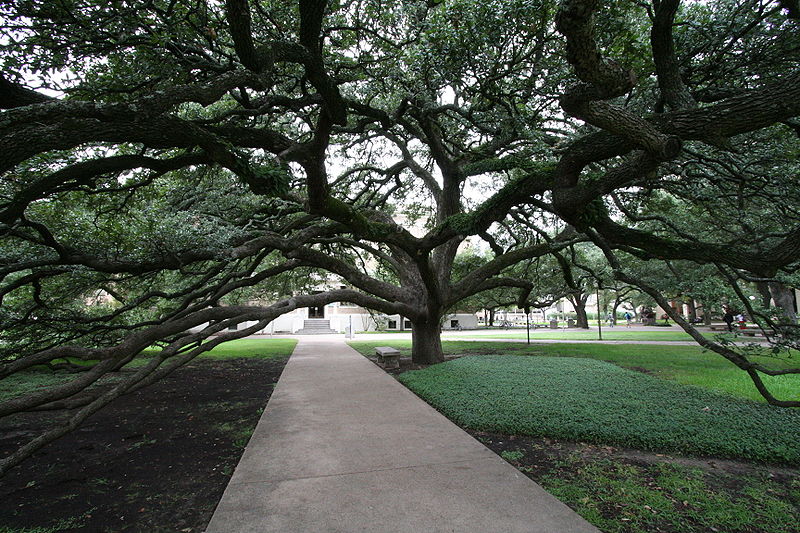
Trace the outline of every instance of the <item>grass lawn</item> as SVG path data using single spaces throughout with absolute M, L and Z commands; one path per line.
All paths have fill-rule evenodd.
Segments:
M 223 343 L 197 357 L 194 361 L 234 359 L 238 358 L 250 358 L 269 359 L 287 356 L 292 353 L 297 343 L 297 339 L 237 339 Z M 138 357 L 129 363 L 125 368 L 136 368 L 145 364 L 148 357 L 156 354 L 158 349 L 153 348 L 142 351 L 142 357 Z
M 626 533 L 644 531 L 717 532 L 749 532 L 794 533 L 800 518 L 800 479 L 794 479 L 786 483 L 773 479 L 765 472 L 733 476 L 722 473 L 709 473 L 697 468 L 666 462 L 645 466 L 610 460 L 585 461 L 579 454 L 574 454 L 556 464 L 556 470 L 536 480 L 549 492 L 571 506 L 590 522 L 606 533 Z
M 692 341 L 691 337 L 685 332 L 667 329 L 655 328 L 651 331 L 628 330 L 626 327 L 602 328 L 602 340 L 666 341 Z M 598 340 L 598 332 L 596 327 L 592 329 L 575 329 L 563 330 L 541 329 L 531 330 L 531 339 L 534 343 L 537 339 L 550 340 Z M 527 339 L 527 332 L 514 329 L 504 333 L 500 331 L 494 334 L 471 335 L 468 331 L 461 337 L 469 338 Z
M 512 435 L 532 435 L 577 441 L 616 445 L 644 450 L 667 451 L 739 459 L 800 465 L 800 446 L 797 442 L 800 412 L 763 405 L 652 377 L 601 361 L 563 357 L 531 357 L 475 356 L 462 358 L 400 375 L 400 381 L 456 423 L 470 429 Z
M 530 437 L 477 433 L 476 438 L 606 533 L 707 533 L 715 531 L 729 533 L 797 533 L 796 524 L 800 523 L 800 476 L 796 469 L 746 463 L 692 460 L 668 457 L 663 454 L 633 453 L 611 447 Z
M 232 359 L 239 358 L 255 358 L 268 359 L 289 356 L 297 343 L 297 339 L 239 339 L 224 343 L 196 358 L 195 361 Z M 4 379 L 0 388 L 0 402 L 9 400 L 22 394 L 54 386 L 74 379 L 75 375 L 62 370 L 54 371 L 44 366 L 37 366 Z M 142 352 L 142 357 L 137 357 L 124 368 L 131 369 L 139 367 L 146 363 L 146 358 L 155 353 L 156 349 L 149 349 Z M 118 376 L 110 375 L 101 379 L 101 383 L 108 383 L 108 380 L 118 379 Z M 80 364 L 91 364 L 80 360 Z
M 628 368 L 646 371 L 655 376 L 678 382 L 761 402 L 765 402 L 746 373 L 716 353 L 705 351 L 697 346 L 619 345 L 584 345 L 561 344 L 536 345 L 526 346 L 517 353 L 527 355 L 583 357 L 606 361 Z M 771 392 L 779 398 L 787 400 L 800 400 L 800 375 L 763 376 L 764 381 Z M 755 361 L 773 368 L 788 368 L 800 364 L 800 359 L 796 355 L 792 358 L 765 356 L 751 358 Z
M 198 358 L 201 360 L 205 358 L 221 359 L 250 358 L 252 357 L 264 359 L 287 356 L 292 353 L 298 341 L 297 339 L 281 339 L 239 339 L 223 343 Z
M 446 354 L 501 354 L 590 358 L 610 362 L 623 367 L 644 371 L 657 377 L 724 393 L 741 398 L 765 402 L 745 373 L 717 354 L 705 351 L 698 346 L 672 346 L 625 344 L 612 345 L 598 344 L 533 344 L 461 341 L 443 341 L 443 349 Z M 800 400 L 800 375 L 771 377 L 763 376 L 769 390 L 779 398 Z M 777 368 L 784 368 L 800 364 L 800 357 L 754 357 L 755 361 Z M 353 341 L 349 344 L 364 354 L 374 353 L 374 347 L 387 344 L 373 341 Z M 405 355 L 411 355 L 411 340 L 392 340 L 390 345 L 399 349 Z

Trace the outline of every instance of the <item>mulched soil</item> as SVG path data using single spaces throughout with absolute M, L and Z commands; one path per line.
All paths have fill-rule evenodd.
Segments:
M 255 425 L 288 359 L 197 360 L 151 386 L 121 398 L 94 415 L 79 429 L 51 444 L 11 471 L 0 482 L 0 529 L 49 528 L 61 524 L 47 531 L 122 532 L 203 532 L 240 457 L 249 433 Z M 6 455 L 21 442 L 40 432 L 53 419 L 37 413 L 0 421 L 0 456 Z
M 566 441 L 548 438 L 498 434 L 470 430 L 466 430 L 471 435 L 499 455 L 503 452 L 524 451 L 524 456 L 512 464 L 523 468 L 524 473 L 533 480 L 537 481 L 548 475 L 555 475 L 565 472 L 564 459 L 580 459 L 573 468 L 580 468 L 580 464 L 600 460 L 609 460 L 646 469 L 660 463 L 669 463 L 702 470 L 707 474 L 718 476 L 719 488 L 734 490 L 740 488 L 735 476 L 747 476 L 755 474 L 766 474 L 776 482 L 788 485 L 789 481 L 800 477 L 800 470 L 796 468 L 758 464 L 731 460 L 712 458 L 699 458 L 649 452 L 624 448 Z
M 800 469 L 712 458 L 698 458 L 648 452 L 632 449 L 572 442 L 546 438 L 497 434 L 468 430 L 471 435 L 500 456 L 504 452 L 522 452 L 522 456 L 510 462 L 532 480 L 539 482 L 547 477 L 571 479 L 584 468 L 596 461 L 609 461 L 619 465 L 631 465 L 641 469 L 641 485 L 653 485 L 658 463 L 669 463 L 702 471 L 707 490 L 736 497 L 740 495 L 744 485 L 753 478 L 769 479 L 779 486 L 789 487 L 792 481 L 800 480 Z M 684 533 L 688 531 L 708 531 L 703 525 L 698 523 L 689 515 L 685 515 L 681 525 L 660 520 L 645 530 L 661 533 Z M 601 500 L 599 508 L 605 518 L 618 519 L 626 517 L 624 506 Z M 749 525 L 746 533 L 770 533 L 772 529 Z M 640 533 L 643 529 L 633 526 L 623 530 Z M 800 532 L 800 528 L 790 530 Z M 571 502 L 564 502 L 572 507 Z

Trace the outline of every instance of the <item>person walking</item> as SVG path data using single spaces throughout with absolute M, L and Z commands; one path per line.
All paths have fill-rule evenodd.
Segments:
M 623 315 L 626 321 L 626 327 L 629 328 L 631 327 L 632 320 L 632 316 L 630 312 L 626 311 Z
M 729 308 L 726 308 L 723 317 L 723 321 L 726 323 L 728 332 L 733 332 L 733 327 L 732 325 L 734 321 L 734 316 L 732 312 Z

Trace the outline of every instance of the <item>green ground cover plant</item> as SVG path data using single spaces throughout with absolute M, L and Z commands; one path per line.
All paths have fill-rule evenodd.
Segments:
M 657 377 L 760 402 L 766 403 L 746 374 L 727 360 L 715 353 L 704 350 L 698 346 L 660 346 L 637 344 L 612 345 L 608 344 L 558 344 L 527 345 L 514 354 L 566 357 L 583 357 L 605 361 L 624 367 L 646 372 Z M 800 380 L 795 376 L 763 376 L 764 382 L 773 393 L 787 399 L 800 399 Z M 775 368 L 790 368 L 797 354 L 784 355 L 779 357 L 768 355 L 751 357 L 753 361 Z
M 578 441 L 617 445 L 645 450 L 665 451 L 777 463 L 800 464 L 800 449 L 797 445 L 797 428 L 800 424 L 800 412 L 767 406 L 656 378 L 600 361 L 559 357 L 526 357 L 478 356 L 462 358 L 400 375 L 400 381 L 456 423 L 469 429 L 513 435 L 531 435 Z
M 565 343 L 533 344 L 468 341 L 444 341 L 443 351 L 449 355 L 466 354 L 470 355 L 495 354 L 571 357 L 595 359 L 610 362 L 623 367 L 645 372 L 657 377 L 764 403 L 763 397 L 758 393 L 749 377 L 742 371 L 720 356 L 696 346 L 674 345 L 608 344 L 575 344 Z M 773 393 L 788 399 L 800 399 L 800 376 L 763 376 L 765 383 Z M 776 368 L 789 368 L 798 354 L 785 354 L 779 357 L 769 355 L 752 357 L 754 361 Z M 354 341 L 349 344 L 364 355 L 374 353 L 374 347 L 387 344 L 373 341 Z M 400 350 L 403 355 L 410 355 L 410 340 L 393 340 L 390 344 Z
M 2 387 L 0 387 L 0 402 L 9 400 L 25 392 L 32 392 L 63 383 L 70 380 L 73 376 L 66 374 L 53 371 L 45 367 L 37 367 L 5 378 L 2 382 Z
M 534 355 L 588 358 L 610 362 L 623 367 L 644 371 L 658 377 L 764 403 L 763 397 L 758 393 L 749 377 L 741 370 L 717 354 L 704 350 L 698 346 L 672 346 L 628 344 L 620 345 L 558 343 L 552 344 L 525 345 L 510 353 L 522 355 Z M 764 382 L 773 393 L 788 399 L 800 399 L 800 377 L 791 375 L 781 376 L 763 376 Z M 753 356 L 751 360 L 776 368 L 790 368 L 797 354 L 785 354 L 779 357 L 770 355 Z

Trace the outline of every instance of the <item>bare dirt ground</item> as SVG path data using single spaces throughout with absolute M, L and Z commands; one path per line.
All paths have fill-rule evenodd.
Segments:
M 93 416 L 82 426 L 71 434 L 47 446 L 0 481 L 0 532 L 48 533 L 59 531 L 102 532 L 202 532 L 207 524 L 255 425 L 288 358 L 266 360 L 252 359 L 202 360 L 191 363 L 158 383 L 119 399 Z M 0 456 L 7 455 L 19 442 L 41 432 L 47 419 L 43 415 L 34 413 L 0 422 Z
M 753 479 L 768 479 L 774 486 L 783 488 L 781 495 L 785 501 L 798 506 L 797 495 L 788 488 L 800 479 L 800 470 L 795 468 L 713 458 L 689 457 L 608 446 L 572 442 L 546 438 L 497 434 L 467 430 L 470 434 L 497 454 L 503 456 L 532 480 L 541 483 L 547 477 L 572 479 L 580 475 L 581 471 L 597 463 L 613 463 L 617 465 L 637 467 L 640 472 L 639 483 L 643 486 L 657 485 L 658 465 L 663 464 L 677 465 L 704 473 L 702 477 L 707 491 L 736 498 Z M 691 513 L 687 513 L 680 525 L 665 521 L 656 521 L 645 529 L 631 527 L 630 531 L 651 531 L 661 533 L 684 533 L 688 531 L 721 531 L 717 529 L 710 530 L 692 519 Z M 601 508 L 604 518 L 622 519 L 626 517 L 626 506 L 619 503 L 623 498 L 610 497 Z M 749 533 L 772 533 L 773 529 L 766 525 L 762 527 L 748 525 L 745 530 Z M 675 504 L 678 510 L 687 503 L 676 500 Z M 567 501 L 568 506 L 575 507 L 572 502 Z M 800 531 L 799 526 L 789 531 Z

